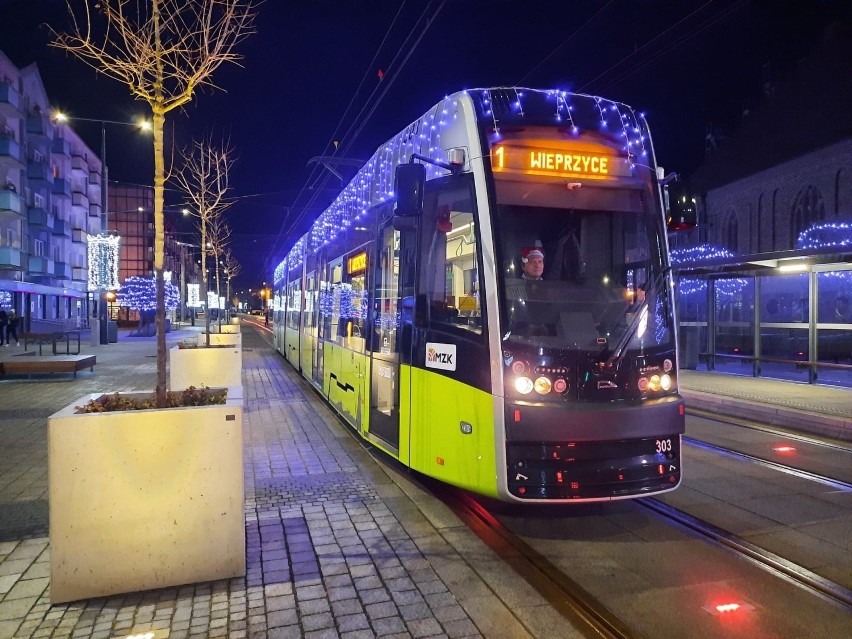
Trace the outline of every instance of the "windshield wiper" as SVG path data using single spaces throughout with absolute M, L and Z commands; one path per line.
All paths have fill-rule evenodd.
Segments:
M 650 314 L 649 299 L 655 299 L 665 280 L 667 275 L 672 271 L 671 267 L 665 267 L 652 282 L 650 287 L 646 288 L 645 293 L 645 298 L 636 312 L 631 322 L 614 348 L 607 360 L 607 364 L 611 364 L 615 360 L 621 357 L 622 353 L 627 347 L 637 332 L 643 318 Z

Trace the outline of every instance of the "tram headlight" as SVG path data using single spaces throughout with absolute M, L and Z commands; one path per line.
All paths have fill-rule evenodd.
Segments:
M 656 375 L 652 375 L 648 381 L 648 388 L 652 391 L 656 391 L 660 390 L 661 386 L 660 381 L 660 376 L 655 374 Z
M 550 380 L 546 377 L 542 376 L 537 378 L 534 383 L 534 387 L 535 391 L 541 395 L 549 394 L 552 388 L 552 384 Z
M 526 377 L 518 377 L 515 381 L 515 389 L 520 393 L 525 395 L 530 393 L 534 387 L 534 383 L 530 378 Z
M 663 374 L 660 378 L 660 388 L 665 391 L 671 390 L 672 385 L 672 377 L 668 374 Z

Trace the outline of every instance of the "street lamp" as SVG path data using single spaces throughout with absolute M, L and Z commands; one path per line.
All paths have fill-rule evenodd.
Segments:
M 87 118 L 75 116 L 71 116 L 57 111 L 54 115 L 54 121 L 61 123 L 66 123 L 70 121 L 78 121 L 96 123 L 101 124 L 101 151 L 102 173 L 101 204 L 102 208 L 101 215 L 101 231 L 106 232 L 108 228 L 108 170 L 106 158 L 106 124 L 112 124 L 126 126 L 135 127 L 142 131 L 151 132 L 153 127 L 151 122 L 141 117 L 136 123 L 103 119 Z
M 124 122 L 111 120 L 77 117 L 72 117 L 58 111 L 54 115 L 54 121 L 61 123 L 72 121 L 92 122 L 101 124 L 101 153 L 102 173 L 101 196 L 101 233 L 106 233 L 108 229 L 108 170 L 106 160 L 106 124 L 113 124 L 127 126 L 135 126 L 144 131 L 151 131 L 153 127 L 150 121 L 142 119 L 136 123 Z M 99 333 L 99 344 L 109 344 L 107 301 L 104 290 L 100 290 L 99 295 L 99 309 L 98 313 Z

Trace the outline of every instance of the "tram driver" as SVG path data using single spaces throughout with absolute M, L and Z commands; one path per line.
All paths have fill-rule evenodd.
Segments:
M 529 280 L 542 280 L 544 271 L 544 255 L 542 251 L 539 247 L 525 247 L 521 249 L 522 275 L 522 279 Z

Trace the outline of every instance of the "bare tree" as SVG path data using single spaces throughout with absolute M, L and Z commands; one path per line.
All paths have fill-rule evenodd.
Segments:
M 215 267 L 215 284 L 217 301 L 221 299 L 221 294 L 220 269 L 223 265 L 221 259 L 225 252 L 230 239 L 231 229 L 221 215 L 214 218 L 211 222 L 208 233 L 209 252 L 214 261 Z M 217 314 L 217 322 L 221 330 L 221 308 Z
M 215 146 L 208 140 L 195 142 L 188 148 L 181 151 L 182 165 L 174 171 L 172 179 L 184 193 L 191 205 L 190 213 L 197 217 L 202 250 L 202 284 L 201 299 L 206 305 L 209 286 L 207 270 L 207 256 L 212 254 L 211 229 L 233 203 L 227 200 L 229 188 L 229 176 L 234 160 L 234 152 L 224 143 L 220 146 Z M 210 315 L 209 310 L 205 315 L 205 329 L 207 336 L 207 346 L 210 346 Z
M 230 249 L 226 249 L 224 257 L 224 273 L 227 281 L 226 286 L 226 300 L 230 303 L 230 282 L 236 278 L 242 271 L 242 267 L 235 257 Z
M 158 406 L 165 406 L 166 374 L 165 306 L 163 277 L 164 255 L 164 223 L 163 214 L 165 167 L 163 134 L 166 114 L 188 103 L 200 86 L 214 87 L 211 75 L 225 62 L 237 63 L 240 57 L 234 50 L 237 44 L 253 32 L 257 0 L 102 0 L 78 3 L 67 0 L 66 4 L 71 23 L 67 33 L 54 32 L 54 40 L 51 44 L 72 54 L 102 74 L 125 84 L 136 99 L 146 102 L 152 112 L 154 160 L 154 221 L 155 225 L 154 266 L 157 285 L 157 375 L 156 398 Z M 106 28 L 99 28 L 101 19 Z

